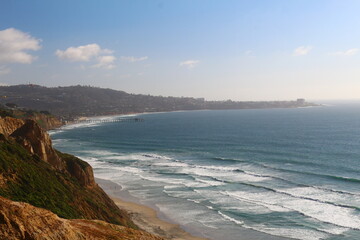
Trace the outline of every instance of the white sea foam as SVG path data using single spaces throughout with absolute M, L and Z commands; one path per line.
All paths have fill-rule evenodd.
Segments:
M 112 156 L 118 154 L 116 153 L 111 151 L 103 150 L 98 150 L 94 149 L 96 150 L 87 150 L 79 151 L 79 153 L 83 153 L 98 157 Z
M 219 192 L 222 193 L 224 195 L 226 195 L 232 197 L 241 201 L 244 201 L 251 204 L 252 205 L 259 205 L 266 208 L 267 209 L 271 211 L 269 212 L 287 212 L 292 211 L 279 205 L 274 204 L 270 203 L 266 203 L 261 200 L 261 197 L 264 197 L 264 194 L 251 193 L 245 192 L 232 192 L 227 191 L 223 192 Z M 255 212 L 260 210 L 260 213 L 263 213 L 263 209 L 254 207 L 256 208 L 251 208 L 255 210 Z M 247 194 L 251 194 L 253 197 L 250 199 L 246 198 Z M 268 197 L 268 198 L 273 196 L 265 196 Z
M 206 184 L 209 186 L 218 186 L 225 185 L 225 183 L 223 182 L 211 180 L 207 180 L 198 178 L 195 178 L 197 182 L 198 181 Z
M 318 202 L 313 200 L 301 199 L 294 197 L 285 195 L 280 193 L 270 192 L 260 192 L 256 193 L 240 191 L 234 192 L 226 192 L 227 195 L 235 197 L 241 200 L 253 201 L 258 204 L 275 206 L 284 208 L 289 210 L 296 211 L 304 215 L 325 223 L 329 223 L 337 226 L 347 228 L 360 229 L 360 219 L 359 215 L 355 212 L 356 210 L 346 208 L 325 203 Z
M 233 171 L 238 170 L 238 167 L 221 166 L 217 166 L 211 165 L 207 166 L 205 165 L 199 165 L 196 167 L 201 168 L 213 170 L 220 171 L 230 172 Z
M 97 122 L 85 122 L 83 123 L 77 123 L 73 124 L 65 125 L 59 128 L 59 130 L 70 130 L 78 128 L 82 128 L 91 127 L 99 126 L 101 124 Z
M 243 225 L 244 223 L 244 222 L 237 220 L 225 214 L 220 211 L 217 212 L 224 218 L 235 223 L 239 225 Z
M 159 182 L 168 184 L 179 185 L 184 185 L 184 179 L 169 178 L 158 176 L 154 174 L 153 175 L 147 174 L 148 175 L 142 174 L 144 175 L 140 175 L 141 178 L 150 181 L 155 182 Z
M 295 188 L 277 189 L 278 192 L 281 192 L 289 194 L 296 197 L 299 197 L 312 199 L 324 202 L 331 202 L 339 205 L 340 204 L 344 205 L 351 204 L 356 207 L 360 207 L 360 201 L 359 197 L 348 194 L 343 194 L 326 190 L 312 187 L 293 187 Z
M 182 203 L 178 202 L 174 202 L 165 204 L 161 203 L 157 203 L 156 205 L 159 209 L 160 211 L 164 213 L 169 217 L 171 217 L 178 222 L 179 222 L 184 225 L 191 225 L 195 224 L 201 220 L 205 220 L 206 224 L 210 224 L 210 221 L 215 221 L 217 220 L 215 215 L 211 213 L 204 207 L 198 205 L 195 209 L 193 204 L 187 201 Z M 209 221 L 206 221 L 207 218 Z
M 189 165 L 185 163 L 179 162 L 158 162 L 153 164 L 154 166 L 169 167 L 188 167 Z
M 63 130 L 55 129 L 57 130 L 52 130 L 48 131 L 48 133 L 50 136 L 60 133 L 65 132 Z
M 276 227 L 272 227 L 261 224 L 253 224 L 255 225 L 248 226 L 244 225 L 244 227 L 245 227 L 256 230 L 262 232 L 277 236 L 287 237 L 295 239 L 306 240 L 315 240 L 326 239 L 329 235 L 315 230 L 307 229 L 292 228 L 286 227 L 287 228 Z
M 117 170 L 123 172 L 127 172 L 137 174 L 143 173 L 143 169 L 142 171 L 141 169 L 127 166 L 123 166 L 125 167 L 111 167 L 115 170 Z
M 164 189 L 167 190 L 175 189 L 183 187 L 183 185 L 166 185 L 165 184 Z
M 202 167 L 195 167 L 191 168 L 186 168 L 179 171 L 187 174 L 200 176 L 211 177 L 215 177 L 220 180 L 224 181 L 237 182 L 259 182 L 269 180 L 269 178 L 267 177 L 255 176 L 241 172 L 230 172 L 218 170 L 214 168 L 210 168 L 210 169 Z

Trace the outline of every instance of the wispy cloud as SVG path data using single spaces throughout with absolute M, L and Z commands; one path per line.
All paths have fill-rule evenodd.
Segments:
M 40 42 L 42 40 L 36 39 L 28 34 L 13 28 L 9 28 L 4 30 L 0 31 L 0 63 L 18 63 L 29 64 L 33 62 L 37 58 L 25 51 L 29 50 L 35 51 L 41 49 Z
M 297 47 L 295 50 L 294 48 L 293 55 L 294 56 L 302 56 L 306 55 L 312 50 L 312 46 L 301 46 Z
M 179 66 L 182 67 L 186 67 L 190 69 L 191 69 L 197 66 L 200 61 L 198 60 L 185 60 L 187 61 L 183 61 L 179 63 Z
M 352 56 L 357 54 L 359 50 L 358 48 L 351 48 L 353 49 L 349 49 L 344 51 L 340 51 L 332 53 L 328 54 L 330 55 L 339 56 Z
M 113 51 L 108 49 L 102 49 L 97 43 L 90 44 L 76 47 L 70 47 L 65 50 L 58 50 L 54 53 L 61 59 L 66 60 L 73 62 L 84 62 L 95 61 L 98 63 L 92 66 L 94 67 L 107 69 L 111 69 L 115 67 L 114 63 L 117 58 L 112 55 Z
M 137 62 L 144 61 L 148 59 L 148 56 L 141 57 L 127 56 L 121 56 L 121 60 L 123 61 L 132 63 Z
M 116 59 L 115 57 L 111 55 L 106 55 L 108 56 L 102 56 L 98 57 L 98 64 L 92 65 L 95 67 L 100 68 L 111 69 L 115 68 L 115 67 L 114 63 Z

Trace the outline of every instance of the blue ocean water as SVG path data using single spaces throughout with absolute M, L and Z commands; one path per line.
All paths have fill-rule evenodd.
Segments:
M 145 122 L 114 122 L 71 125 L 50 133 L 56 149 L 73 154 L 88 162 L 93 166 L 96 177 L 110 180 L 119 184 L 133 196 L 143 202 L 154 206 L 170 219 L 186 227 L 195 229 L 197 233 L 212 239 L 232 240 L 240 239 L 246 231 L 254 231 L 282 237 L 307 240 L 324 239 L 360 239 L 360 104 L 337 104 L 332 106 L 294 109 L 228 110 L 220 111 L 195 111 L 145 114 L 140 116 Z M 259 235 L 264 239 L 270 239 L 265 236 Z

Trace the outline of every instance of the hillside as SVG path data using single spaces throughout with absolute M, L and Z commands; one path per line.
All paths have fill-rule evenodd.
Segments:
M 61 218 L 49 211 L 41 208 L 37 208 L 29 204 L 21 202 L 16 202 L 0 197 L 0 238 L 8 240 L 86 240 L 90 239 L 103 240 L 161 240 L 162 238 L 153 235 L 146 232 L 108 223 L 103 221 L 95 220 L 73 219 L 69 220 Z
M 33 120 L 21 120 L 8 117 L 0 121 L 0 195 L 14 201 L 19 201 L 26 202 L 35 206 L 47 209 L 61 217 L 71 219 L 77 218 L 88 219 L 96 219 L 133 228 L 137 228 L 130 219 L 126 212 L 119 209 L 114 203 L 95 182 L 91 166 L 85 162 L 71 155 L 61 153 L 52 148 L 51 141 L 48 134 Z
M 289 108 L 309 106 L 314 106 L 315 104 L 305 102 L 303 99 L 292 101 L 269 101 L 251 102 L 219 101 L 206 101 L 202 98 L 152 96 L 139 94 L 131 94 L 121 91 L 85 86 L 77 86 L 49 88 L 36 85 L 17 85 L 13 86 L 0 86 L 0 103 L 4 104 L 9 103 L 30 109 L 34 109 L 39 111 L 48 110 L 55 115 L 68 120 L 81 116 L 89 116 L 130 113 L 139 112 L 150 112 L 184 110 L 219 109 L 238 109 L 261 108 Z

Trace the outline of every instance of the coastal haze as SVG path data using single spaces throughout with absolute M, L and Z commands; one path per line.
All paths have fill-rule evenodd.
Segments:
M 360 2 L 355 0 L 288 1 L 284 0 L 167 1 L 155 0 L 88 1 L 5 0 L 0 3 L 0 190 L 0 239 L 45 239 L 79 240 L 83 239 L 208 240 L 360 240 L 360 102 L 359 98 L 360 58 Z
M 187 110 L 202 110 L 241 109 L 289 108 L 319 106 L 318 104 L 307 102 L 303 99 L 298 99 L 290 101 L 243 101 L 241 102 L 229 100 L 223 101 L 207 101 L 203 98 L 181 97 L 167 97 L 138 94 L 130 94 L 122 91 L 84 86 L 79 86 L 48 88 L 31 84 L 0 87 L 0 103 L 10 106 L 23 107 L 34 110 L 43 111 L 47 109 L 51 109 L 51 113 L 59 117 L 64 121 L 73 121 L 80 117 L 84 117 L 104 115 L 124 114 L 146 112 L 157 112 Z
M 360 34 L 357 30 L 360 23 L 360 2 L 355 0 L 286 1 L 282 0 L 264 1 L 260 0 L 194 1 L 188 0 L 162 1 L 158 0 L 130 1 L 73 1 L 67 0 L 59 2 L 41 0 L 25 1 L 5 1 L 0 6 L 0 83 L 4 85 L 25 84 L 29 83 L 50 87 L 79 85 L 88 85 L 124 91 L 130 93 L 168 96 L 204 98 L 208 100 L 259 101 L 287 100 L 301 98 L 312 100 L 327 99 L 358 99 L 359 85 L 359 50 Z

